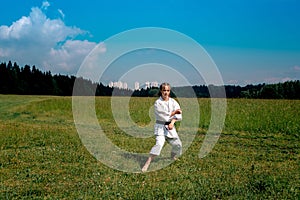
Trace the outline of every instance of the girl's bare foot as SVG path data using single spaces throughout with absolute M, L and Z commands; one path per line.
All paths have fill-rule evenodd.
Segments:
M 149 156 L 149 157 L 144 165 L 142 169 L 142 172 L 146 172 L 147 171 L 150 164 L 153 159 L 154 159 L 155 155 L 153 155 Z
M 147 171 L 150 164 L 151 163 L 148 163 L 146 162 L 142 169 L 142 172 L 146 172 Z

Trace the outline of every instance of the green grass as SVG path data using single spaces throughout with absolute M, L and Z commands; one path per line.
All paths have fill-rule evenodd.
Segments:
M 300 124 L 300 101 L 282 100 L 262 100 L 228 99 L 227 113 L 224 130 L 213 150 L 203 159 L 198 158 L 200 148 L 210 121 L 210 99 L 199 99 L 200 111 L 200 125 L 194 141 L 179 160 L 160 170 L 144 173 L 125 173 L 112 169 L 98 161 L 89 153 L 82 143 L 78 135 L 73 121 L 71 97 L 29 96 L 0 95 L 0 199 L 300 199 L 300 151 L 299 146 Z M 148 152 L 154 143 L 154 138 L 142 139 L 128 136 L 116 125 L 111 112 L 110 97 L 96 97 L 96 106 L 98 119 L 107 136 L 117 145 L 129 151 L 138 152 Z M 155 99 L 151 98 L 130 98 L 130 115 L 133 120 L 142 127 L 148 126 L 151 121 L 149 111 Z M 184 134 L 179 127 L 179 134 Z

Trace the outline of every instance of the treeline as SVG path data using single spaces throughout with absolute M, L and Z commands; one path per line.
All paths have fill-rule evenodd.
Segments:
M 210 97 L 210 91 L 217 93 L 213 96 L 218 97 L 218 93 L 222 96 L 222 92 L 218 92 L 225 88 L 226 96 L 228 98 L 240 98 L 263 99 L 300 99 L 300 80 L 295 81 L 288 81 L 283 83 L 269 84 L 247 85 L 243 87 L 239 86 L 226 85 L 224 86 L 215 86 L 211 85 L 207 86 L 203 85 L 199 86 L 192 86 L 193 90 L 194 90 L 197 97 Z M 173 90 L 177 97 L 178 96 L 187 97 L 191 97 L 191 93 L 186 92 L 188 87 L 183 87 L 179 88 L 174 88 Z
M 2 62 L 0 65 L 0 94 L 9 94 L 32 95 L 44 95 L 67 96 L 71 96 L 73 93 L 73 88 L 76 78 L 75 76 L 61 75 L 52 75 L 50 71 L 44 72 L 38 69 L 34 66 L 25 65 L 25 66 L 20 68 L 16 62 L 12 63 L 10 60 L 8 63 Z M 96 92 L 92 95 L 103 96 L 111 96 L 112 94 L 116 95 L 127 96 L 133 92 L 129 90 L 115 88 L 111 88 L 100 83 L 92 83 L 92 81 L 79 78 L 77 80 L 81 84 L 83 89 L 86 94 L 91 94 L 91 90 L 95 90 L 94 88 L 96 87 Z
M 101 83 L 93 83 L 92 81 L 81 78 L 77 78 L 74 76 L 60 75 L 52 75 L 50 71 L 44 72 L 41 71 L 34 66 L 24 65 L 26 66 L 20 68 L 17 63 L 13 63 L 10 61 L 7 63 L 4 62 L 0 64 L 0 94 L 10 94 L 33 95 L 44 95 L 71 96 L 73 93 L 73 88 L 75 80 L 79 82 L 80 88 L 79 94 L 85 95 L 108 96 L 125 96 L 148 97 L 157 96 L 159 91 L 158 88 L 150 88 L 133 91 L 129 89 L 112 88 Z M 283 83 L 271 84 L 248 85 L 243 87 L 239 86 L 225 85 L 226 97 L 229 98 L 241 98 L 274 99 L 300 99 L 300 80 L 295 81 L 288 81 Z M 184 97 L 191 97 L 210 98 L 210 91 L 218 91 L 223 89 L 223 87 L 210 85 L 208 86 L 201 85 L 197 86 L 173 87 L 171 96 Z

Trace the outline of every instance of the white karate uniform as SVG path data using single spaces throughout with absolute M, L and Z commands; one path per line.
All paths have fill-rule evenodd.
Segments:
M 163 124 L 166 122 L 170 122 L 175 117 L 178 121 L 182 120 L 182 114 L 177 114 L 171 117 L 170 116 L 172 112 L 178 109 L 180 109 L 180 107 L 178 103 L 175 99 L 171 98 L 170 97 L 168 101 L 164 101 L 161 96 L 160 98 L 156 100 L 154 105 L 155 109 L 155 112 L 156 122 L 154 126 L 154 133 L 156 137 L 156 143 L 152 148 L 150 152 L 150 154 L 155 155 L 160 155 L 160 153 L 163 147 L 166 140 L 172 147 L 172 153 L 178 156 L 182 155 L 182 144 L 180 139 L 177 133 L 175 126 L 170 130 L 168 129 L 168 125 Z

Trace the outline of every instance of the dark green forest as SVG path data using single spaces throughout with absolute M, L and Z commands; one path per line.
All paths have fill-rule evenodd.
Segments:
M 51 71 L 43 72 L 34 66 L 25 65 L 24 67 L 20 67 L 16 62 L 12 63 L 10 60 L 8 63 L 4 62 L 0 63 L 0 94 L 40 95 L 71 96 L 73 93 L 73 86 L 76 79 L 82 86 L 81 88 L 87 92 L 80 93 L 98 96 L 112 96 L 110 95 L 121 96 L 151 97 L 158 95 L 158 88 L 151 88 L 136 90 L 113 88 L 106 86 L 101 83 L 94 83 L 91 81 L 78 77 L 58 74 L 52 75 Z M 220 86 L 208 85 L 200 85 L 180 87 L 172 87 L 172 97 L 195 97 L 195 95 L 200 98 L 210 98 L 210 91 L 217 91 L 220 89 L 225 88 L 227 98 L 243 98 L 266 99 L 300 99 L 300 80 L 295 81 L 288 81 L 283 83 L 269 84 L 261 83 L 263 84 L 241 86 L 231 85 Z

